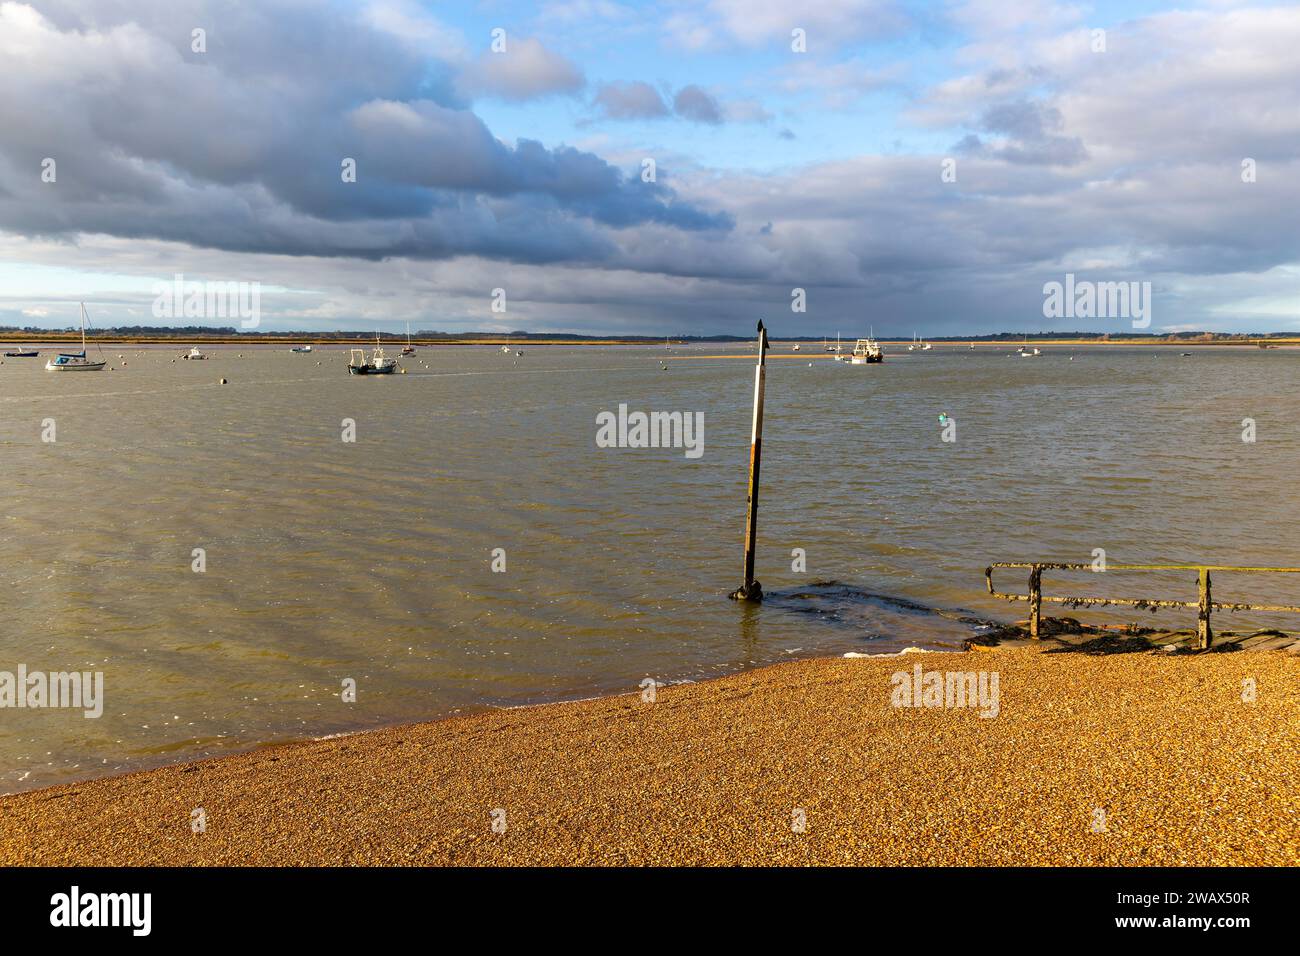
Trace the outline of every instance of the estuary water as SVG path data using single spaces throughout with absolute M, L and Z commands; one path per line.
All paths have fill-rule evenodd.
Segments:
M 209 361 L 180 361 L 180 349 L 105 346 L 112 372 L 47 374 L 45 356 L 0 364 L 0 670 L 102 672 L 103 716 L 59 709 L 0 708 L 0 793 L 265 744 L 500 706 L 636 691 L 641 680 L 697 680 L 791 657 L 957 646 L 987 619 L 1010 620 L 1025 613 L 984 593 L 983 567 L 994 560 L 1091 561 L 1101 548 L 1108 562 L 1300 565 L 1294 481 L 1300 456 L 1299 352 L 1286 349 L 1055 347 L 1026 360 L 1008 346 L 890 350 L 881 366 L 836 364 L 810 344 L 797 356 L 779 342 L 769 355 L 757 574 L 770 598 L 758 608 L 725 599 L 739 583 L 753 375 L 751 347 L 522 347 L 522 357 L 476 346 L 420 348 L 396 376 L 348 377 L 346 349 L 208 347 Z M 629 411 L 703 413 L 703 449 L 597 447 L 597 415 Z M 1058 574 L 1045 579 L 1049 592 L 1195 599 L 1195 574 Z M 1288 577 L 1216 576 L 1218 600 L 1297 602 Z M 1244 629 L 1295 622 L 1245 613 L 1216 616 L 1217 628 Z M 1067 611 L 1090 621 L 1146 619 L 1144 611 Z M 1189 627 L 1192 612 L 1160 611 L 1157 622 Z M 997 579 L 1004 590 L 1024 590 L 1022 571 Z

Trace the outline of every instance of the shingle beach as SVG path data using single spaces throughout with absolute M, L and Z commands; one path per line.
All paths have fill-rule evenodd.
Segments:
M 653 703 L 632 695 L 493 712 L 280 747 L 10 796 L 0 800 L 0 862 L 4 864 L 203 865 L 867 864 L 872 865 L 1294 865 L 1300 862 L 1300 658 L 1277 651 L 1191 655 L 1046 653 L 1036 648 L 1001 648 L 991 651 L 791 662 L 706 682 L 659 689 Z M 894 707 L 892 674 L 924 670 L 998 673 L 998 716 L 984 719 L 975 708 Z M 196 834 L 190 821 L 201 807 L 207 830 Z M 1255 701 L 1242 700 L 1253 680 Z

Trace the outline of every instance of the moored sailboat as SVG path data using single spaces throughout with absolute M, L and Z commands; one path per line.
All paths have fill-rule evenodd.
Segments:
M 106 361 L 94 361 L 87 358 L 85 338 L 86 314 L 84 303 L 81 303 L 81 339 L 82 349 L 77 353 L 59 353 L 54 359 L 47 361 L 45 368 L 49 371 L 92 371 L 101 370 L 106 366 Z

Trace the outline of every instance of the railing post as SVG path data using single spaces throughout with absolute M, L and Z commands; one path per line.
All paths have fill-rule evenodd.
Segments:
M 1031 569 L 1029 580 L 1029 624 L 1030 638 L 1037 641 L 1040 637 L 1041 599 L 1041 576 L 1042 570 L 1039 565 L 1034 564 Z
M 1194 646 L 1195 650 L 1207 650 L 1210 646 L 1212 639 L 1212 632 L 1210 624 L 1211 604 L 1211 580 L 1208 568 L 1201 567 L 1198 573 L 1199 604 L 1198 609 L 1197 635 Z

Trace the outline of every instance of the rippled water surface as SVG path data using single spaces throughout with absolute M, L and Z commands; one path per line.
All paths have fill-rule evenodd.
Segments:
M 1300 424 L 1294 385 L 1300 354 L 1291 350 L 1058 348 L 1027 361 L 1002 348 L 942 348 L 856 368 L 778 347 L 769 365 L 758 575 L 771 599 L 758 609 L 725 600 L 739 582 L 753 365 L 737 348 L 527 348 L 520 359 L 477 347 L 421 349 L 395 377 L 347 377 L 346 350 L 212 349 L 210 362 L 177 361 L 175 350 L 112 347 L 113 372 L 46 374 L 41 359 L 6 359 L 0 367 L 0 583 L 0 670 L 102 670 L 107 704 L 100 720 L 62 711 L 0 710 L 0 792 L 271 742 L 463 711 L 635 689 L 641 679 L 692 680 L 793 656 L 955 645 L 983 618 L 1023 614 L 983 593 L 982 567 L 994 560 L 1090 561 L 1099 547 L 1112 563 L 1300 564 L 1294 535 Z M 679 449 L 597 449 L 595 416 L 622 403 L 633 409 L 705 413 L 705 454 L 693 461 Z M 1195 576 L 1058 575 L 1048 590 L 1195 599 Z M 1296 601 L 1281 581 L 1219 577 L 1216 599 Z M 1287 622 L 1239 615 L 1219 626 L 1243 628 Z M 941 441 L 940 412 L 956 420 L 956 442 Z M 357 703 L 339 701 L 343 679 L 357 681 Z M 1242 442 L 1243 418 L 1256 420 L 1257 442 Z M 791 571 L 794 548 L 806 551 L 807 573 Z M 1158 620 L 1187 627 L 1189 615 L 1162 611 Z M 491 571 L 495 548 L 506 550 L 506 573 Z M 344 418 L 356 421 L 356 442 L 341 441 Z M 206 572 L 191 570 L 194 548 L 206 550 Z M 53 419 L 56 442 L 42 442 L 45 419 Z M 1023 589 L 1021 572 L 998 583 Z

